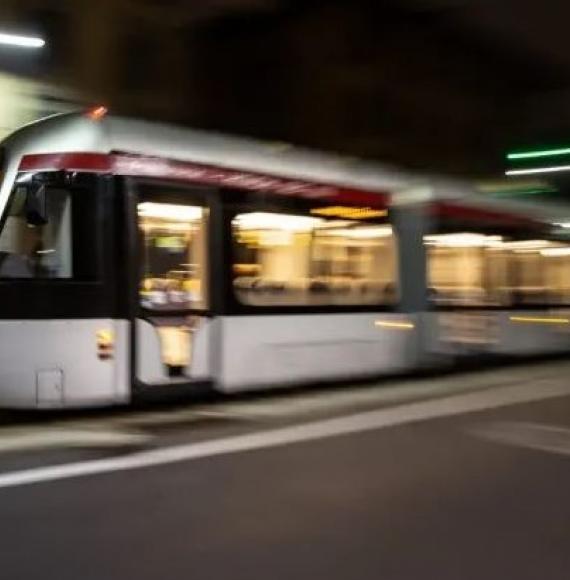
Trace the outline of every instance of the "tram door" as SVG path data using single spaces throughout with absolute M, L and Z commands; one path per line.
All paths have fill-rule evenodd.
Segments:
M 133 286 L 136 297 L 134 328 L 134 359 L 135 381 L 139 386 L 150 385 L 155 386 L 199 382 L 210 379 L 209 357 L 211 329 L 207 315 L 209 308 L 209 251 L 210 208 L 201 189 L 178 187 L 150 182 L 135 183 L 133 196 L 136 219 L 136 257 L 137 269 Z

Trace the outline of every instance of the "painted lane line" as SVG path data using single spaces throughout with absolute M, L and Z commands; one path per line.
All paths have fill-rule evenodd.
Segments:
M 570 395 L 570 385 L 565 381 L 552 382 L 543 380 L 516 387 L 510 386 L 487 391 L 471 393 L 395 407 L 360 413 L 288 427 L 202 442 L 144 451 L 121 457 L 87 461 L 0 474 L 0 488 L 5 488 L 113 472 L 144 468 L 228 454 L 269 448 L 380 429 L 403 424 L 491 409 L 504 406 Z
M 491 441 L 512 446 L 570 456 L 570 428 L 558 426 L 526 422 L 493 422 L 488 424 L 481 424 L 467 430 L 471 435 Z

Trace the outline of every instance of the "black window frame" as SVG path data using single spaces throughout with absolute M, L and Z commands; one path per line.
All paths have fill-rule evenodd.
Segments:
M 148 320 L 164 317 L 175 317 L 196 315 L 210 317 L 222 311 L 221 289 L 218 282 L 222 277 L 224 258 L 220 251 L 221 245 L 215 238 L 221 239 L 219 220 L 220 211 L 218 190 L 212 187 L 161 178 L 150 178 L 128 177 L 126 186 L 130 192 L 130 210 L 131 230 L 129 248 L 130 260 L 132 260 L 131 289 L 132 310 L 135 317 Z M 157 310 L 144 307 L 140 302 L 139 292 L 141 257 L 141 237 L 139 233 L 137 207 L 146 196 L 141 196 L 141 188 L 161 188 L 165 191 L 156 197 L 164 197 L 163 203 L 193 205 L 200 205 L 208 210 L 206 249 L 206 259 L 208 263 L 206 269 L 207 287 L 206 308 L 163 309 Z

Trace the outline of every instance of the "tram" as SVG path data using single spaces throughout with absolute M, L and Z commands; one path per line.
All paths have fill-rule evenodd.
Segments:
M 570 245 L 546 224 L 512 212 L 473 207 L 465 200 L 438 198 L 428 179 L 371 164 L 295 148 L 111 116 L 101 106 L 90 111 L 55 116 L 23 127 L 1 143 L 2 179 L 0 194 L 0 407 L 49 408 L 102 406 L 127 403 L 138 397 L 164 396 L 207 386 L 226 393 L 323 381 L 370 377 L 449 363 L 461 356 L 550 352 L 570 349 Z

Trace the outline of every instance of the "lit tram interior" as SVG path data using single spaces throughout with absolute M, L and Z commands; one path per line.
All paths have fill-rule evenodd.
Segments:
M 289 214 L 252 212 L 237 215 L 232 222 L 235 250 L 233 283 L 240 301 L 255 305 L 297 305 L 394 303 L 396 296 L 396 249 L 392 227 L 384 223 L 362 223 L 362 221 Z
M 456 233 L 433 234 L 425 236 L 427 259 L 428 287 L 432 302 L 441 305 L 448 305 L 514 307 L 549 305 L 564 305 L 570 303 L 570 245 L 561 241 L 509 235 L 491 234 L 464 231 Z
M 202 308 L 206 306 L 206 300 L 204 264 L 206 263 L 207 210 L 199 206 L 158 203 L 145 201 L 138 204 L 137 211 L 142 239 L 141 248 L 141 304 L 155 310 L 187 307 Z

